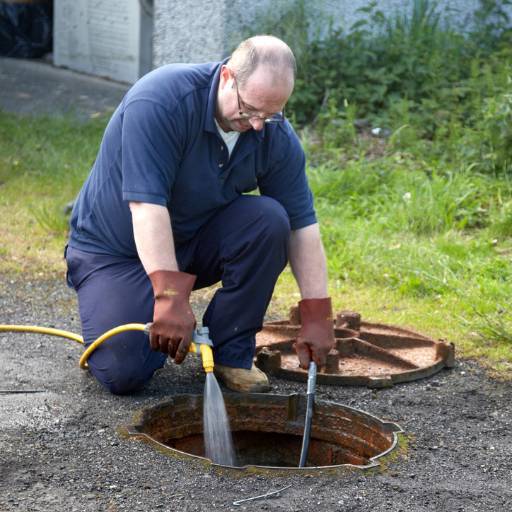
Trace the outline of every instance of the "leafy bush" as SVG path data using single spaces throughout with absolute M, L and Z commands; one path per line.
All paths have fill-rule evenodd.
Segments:
M 466 133 L 461 142 L 462 157 L 474 159 L 477 163 L 476 167 L 483 172 L 499 172 L 510 173 L 512 169 L 512 81 L 510 81 L 511 86 L 509 92 L 503 93 L 495 97 L 486 98 L 479 113 L 475 118 L 473 127 Z M 469 148 L 474 154 L 464 155 L 464 148 Z
M 293 119 L 301 125 L 327 119 L 335 120 L 344 119 L 346 102 L 353 107 L 352 117 L 366 117 L 381 126 L 388 123 L 393 130 L 405 123 L 398 124 L 393 112 L 397 104 L 407 104 L 412 126 L 420 137 L 434 138 L 437 130 L 442 128 L 448 122 L 464 123 L 477 114 L 482 100 L 495 92 L 497 87 L 489 80 L 480 80 L 486 72 L 488 79 L 494 76 L 499 62 L 510 61 L 511 31 L 506 7 L 512 4 L 509 0 L 480 0 L 480 6 L 462 26 L 454 26 L 454 22 L 442 16 L 437 2 L 432 0 L 413 0 L 411 11 L 386 17 L 379 9 L 376 0 L 358 11 L 363 17 L 347 31 L 336 27 L 335 20 L 330 20 L 314 11 L 312 6 L 304 0 L 294 0 L 281 9 L 280 15 L 262 15 L 256 20 L 254 33 L 268 32 L 281 37 L 296 51 L 298 63 L 296 88 L 287 108 Z M 501 51 L 489 65 L 489 57 Z

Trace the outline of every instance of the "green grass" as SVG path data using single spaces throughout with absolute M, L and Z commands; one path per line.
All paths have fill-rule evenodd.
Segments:
M 336 309 L 352 309 L 360 312 L 368 319 L 407 326 L 437 338 L 443 338 L 456 343 L 458 353 L 473 357 L 484 357 L 492 367 L 506 373 L 512 373 L 512 319 L 509 306 L 512 289 L 512 242 L 510 234 L 497 238 L 496 226 L 502 221 L 504 205 L 512 198 L 512 191 L 506 179 L 462 173 L 457 175 L 441 175 L 425 173 L 421 166 L 415 167 L 386 157 L 372 162 L 349 162 L 343 170 L 324 168 L 309 170 L 310 182 L 314 192 L 328 258 L 331 291 Z M 277 304 L 283 312 L 298 296 L 292 277 L 288 274 L 282 277 L 280 290 L 286 290 L 285 296 L 294 298 Z
M 70 118 L 20 118 L 0 112 L 0 219 L 0 237 L 2 249 L 0 271 L 30 271 L 45 275 L 63 271 L 62 253 L 67 230 L 67 219 L 64 213 L 65 204 L 73 200 L 94 160 L 107 119 L 98 119 L 83 123 L 79 123 Z
M 356 309 L 368 320 L 410 327 L 426 334 L 454 342 L 459 355 L 481 358 L 503 375 L 512 373 L 512 322 L 509 305 L 512 294 L 512 186 L 506 176 L 481 175 L 463 167 L 457 172 L 441 167 L 435 157 L 426 152 L 405 152 L 391 141 L 382 156 L 371 158 L 350 157 L 341 166 L 332 159 L 308 171 L 311 186 L 314 192 L 329 264 L 330 289 L 336 309 Z M 19 272 L 32 277 L 62 276 L 64 271 L 62 255 L 67 229 L 64 206 L 75 197 L 93 162 L 107 119 L 101 118 L 82 123 L 63 118 L 23 118 L 0 113 L 0 266 L 1 273 Z M 300 297 L 290 272 L 286 271 L 279 281 L 272 304 L 272 312 L 283 315 Z

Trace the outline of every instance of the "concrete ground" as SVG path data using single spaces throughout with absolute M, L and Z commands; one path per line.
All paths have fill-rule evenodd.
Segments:
M 181 368 L 169 363 L 142 392 L 126 397 L 111 396 L 77 366 L 82 348 L 72 341 L 34 334 L 0 333 L 0 511 L 166 511 L 255 510 L 296 511 L 389 511 L 396 512 L 457 511 L 472 512 L 512 510 L 512 384 L 493 379 L 475 362 L 458 360 L 454 369 L 442 371 L 431 378 L 378 391 L 362 388 L 318 386 L 317 399 L 346 404 L 400 424 L 405 432 L 395 459 L 375 471 L 354 470 L 335 474 L 249 474 L 236 477 L 201 462 L 168 457 L 145 444 L 119 436 L 118 428 L 132 423 L 135 412 L 180 393 L 203 393 L 204 377 L 197 360 L 189 358 Z M 126 87 L 52 68 L 46 63 L 0 60 L 0 108 L 26 115 L 73 111 L 84 118 L 104 108 L 114 107 Z M 57 327 L 79 333 L 76 299 L 63 280 L 45 281 L 11 275 L 0 275 L 0 324 L 24 324 Z M 306 385 L 273 378 L 273 393 L 303 393 Z M 235 501 L 260 495 L 288 486 L 279 496 L 234 505 Z M 205 304 L 200 297 L 193 302 L 198 315 Z M 59 93 L 54 90 L 64 83 Z
M 0 57 L 0 109 L 9 112 L 24 115 L 42 115 L 73 114 L 83 119 L 105 112 L 114 110 L 128 89 L 129 85 L 82 74 L 56 67 L 43 60 L 25 60 Z

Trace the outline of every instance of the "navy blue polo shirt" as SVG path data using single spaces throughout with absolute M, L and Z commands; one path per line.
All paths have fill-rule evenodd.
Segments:
M 267 124 L 261 132 L 250 130 L 241 134 L 230 157 L 227 148 L 214 123 L 216 100 L 221 62 L 195 65 L 179 64 L 166 65 L 147 74 L 130 89 L 108 123 L 96 160 L 75 204 L 71 218 L 70 246 L 89 252 L 131 257 L 137 257 L 129 201 L 136 201 L 166 206 L 170 213 L 175 244 L 179 245 L 191 239 L 213 214 L 242 194 L 258 189 L 260 194 L 272 197 L 281 203 L 289 216 L 292 230 L 316 223 L 312 197 L 305 174 L 305 156 L 297 136 L 289 123 Z

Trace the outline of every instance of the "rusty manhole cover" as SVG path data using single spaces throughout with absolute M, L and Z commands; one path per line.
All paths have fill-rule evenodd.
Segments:
M 353 408 L 329 402 L 316 401 L 312 424 L 312 431 L 306 468 L 298 468 L 303 434 L 306 405 L 306 397 L 302 395 L 226 394 L 225 401 L 235 447 L 237 468 L 231 467 L 236 472 L 273 471 L 318 471 L 324 469 L 354 468 L 367 469 L 378 465 L 377 459 L 387 454 L 396 446 L 401 429 L 397 424 L 381 420 L 371 415 Z M 138 437 L 150 443 L 163 452 L 177 457 L 198 459 L 212 463 L 204 457 L 203 427 L 203 395 L 176 395 L 163 404 L 143 410 L 136 419 L 136 424 L 127 428 L 127 435 Z
M 342 385 L 364 385 L 375 388 L 388 387 L 395 383 L 408 382 L 432 375 L 445 367 L 450 368 L 454 366 L 454 345 L 443 341 L 436 341 L 413 331 L 392 326 L 361 321 L 360 315 L 354 312 L 346 311 L 337 315 L 334 330 L 336 341 L 336 347 L 328 356 L 326 368 L 317 375 L 317 382 L 321 384 Z M 301 369 L 293 345 L 299 332 L 300 322 L 297 308 L 292 308 L 289 321 L 266 323 L 256 338 L 257 349 L 256 365 L 267 373 L 289 379 L 303 381 L 307 380 L 307 371 Z

